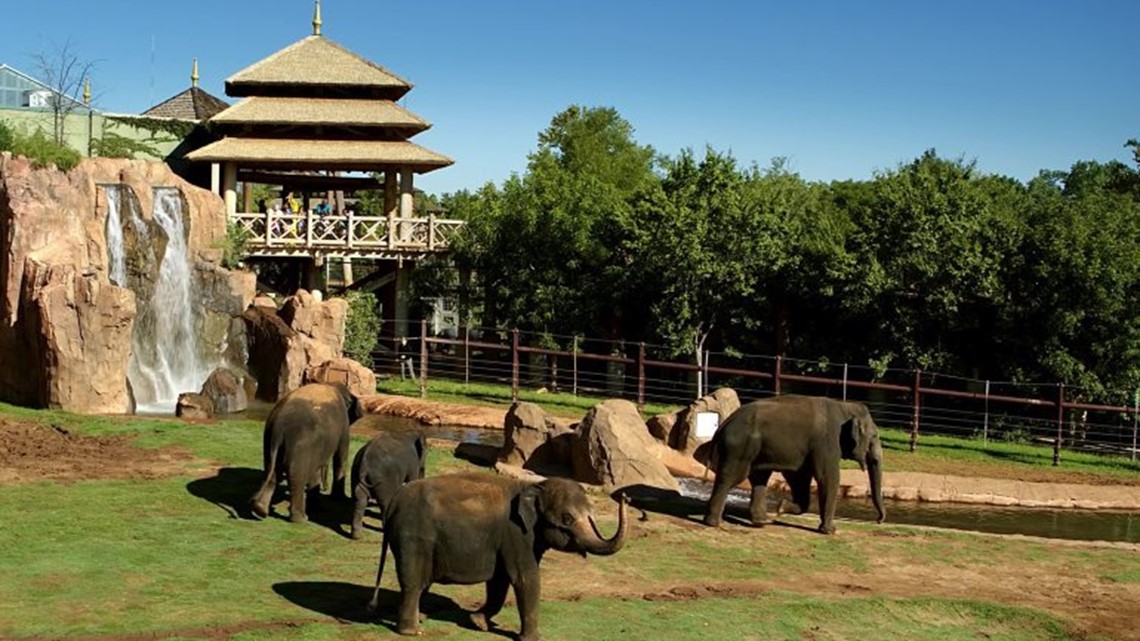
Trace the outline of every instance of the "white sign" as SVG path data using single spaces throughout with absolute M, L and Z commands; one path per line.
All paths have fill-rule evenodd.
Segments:
M 695 435 L 698 440 L 707 440 L 712 438 L 716 431 L 719 425 L 719 414 L 716 412 L 698 412 L 696 419 L 696 426 Z

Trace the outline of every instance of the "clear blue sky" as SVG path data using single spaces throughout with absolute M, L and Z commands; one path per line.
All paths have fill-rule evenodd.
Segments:
M 1129 159 L 1122 143 L 1140 133 L 1135 33 L 1140 21 L 1140 1 L 853 1 L 757 2 L 641 0 L 550 2 L 539 0 L 439 1 L 323 0 L 324 35 L 414 83 L 404 105 L 434 125 L 415 141 L 457 159 L 454 166 L 422 176 L 416 185 L 435 193 L 479 186 L 523 170 L 538 134 L 556 113 L 572 104 L 613 107 L 634 126 L 636 140 L 671 156 L 685 147 L 731 151 L 740 162 L 766 164 L 773 156 L 788 156 L 792 168 L 809 180 L 864 179 L 935 147 L 942 156 L 976 159 L 982 170 L 1026 180 L 1042 169 L 1065 169 L 1077 160 Z M 0 61 L 32 73 L 32 55 L 70 38 L 81 56 L 99 62 L 93 78 L 100 108 L 118 112 L 138 112 L 188 87 L 191 58 L 199 58 L 202 87 L 224 98 L 224 78 L 311 33 L 312 0 L 200 0 L 192 3 L 113 0 L 3 1 Z

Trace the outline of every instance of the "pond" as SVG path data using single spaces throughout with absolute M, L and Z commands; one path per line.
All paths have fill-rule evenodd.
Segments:
M 1070 509 L 1045 509 L 950 503 L 938 503 L 884 500 L 888 522 L 897 525 L 920 525 L 1001 534 L 1018 534 L 1061 539 L 1140 542 L 1140 513 L 1117 511 L 1101 511 Z M 837 518 L 874 522 L 877 514 L 868 498 L 840 500 L 836 510 Z M 681 479 L 682 495 L 705 501 L 711 490 L 711 483 L 696 479 Z M 750 493 L 736 488 L 730 495 L 727 508 L 740 515 L 746 515 Z M 779 493 L 769 492 L 769 513 L 774 515 Z M 811 519 L 814 527 L 818 508 L 813 496 Z

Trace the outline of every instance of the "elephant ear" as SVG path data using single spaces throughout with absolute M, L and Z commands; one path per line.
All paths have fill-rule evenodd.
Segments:
M 841 429 L 841 448 L 845 457 L 858 462 L 861 469 L 865 469 L 866 458 L 874 435 L 873 423 L 865 406 L 856 403 L 853 413 Z
M 531 532 L 535 527 L 538 521 L 538 516 L 541 509 L 540 503 L 542 490 L 539 484 L 530 484 L 516 496 L 512 512 L 512 520 L 519 524 L 524 534 Z

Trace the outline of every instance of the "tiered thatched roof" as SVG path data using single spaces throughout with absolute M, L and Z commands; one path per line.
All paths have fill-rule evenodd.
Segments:
M 388 70 L 320 36 L 319 12 L 314 20 L 314 34 L 232 75 L 226 82 L 227 95 L 246 98 L 209 119 L 224 138 L 186 155 L 192 161 L 236 162 L 247 170 L 259 167 L 322 170 L 386 171 L 408 166 L 419 174 L 452 164 L 451 159 L 409 142 L 409 138 L 429 128 L 431 124 L 395 103 L 413 87 L 410 83 Z

